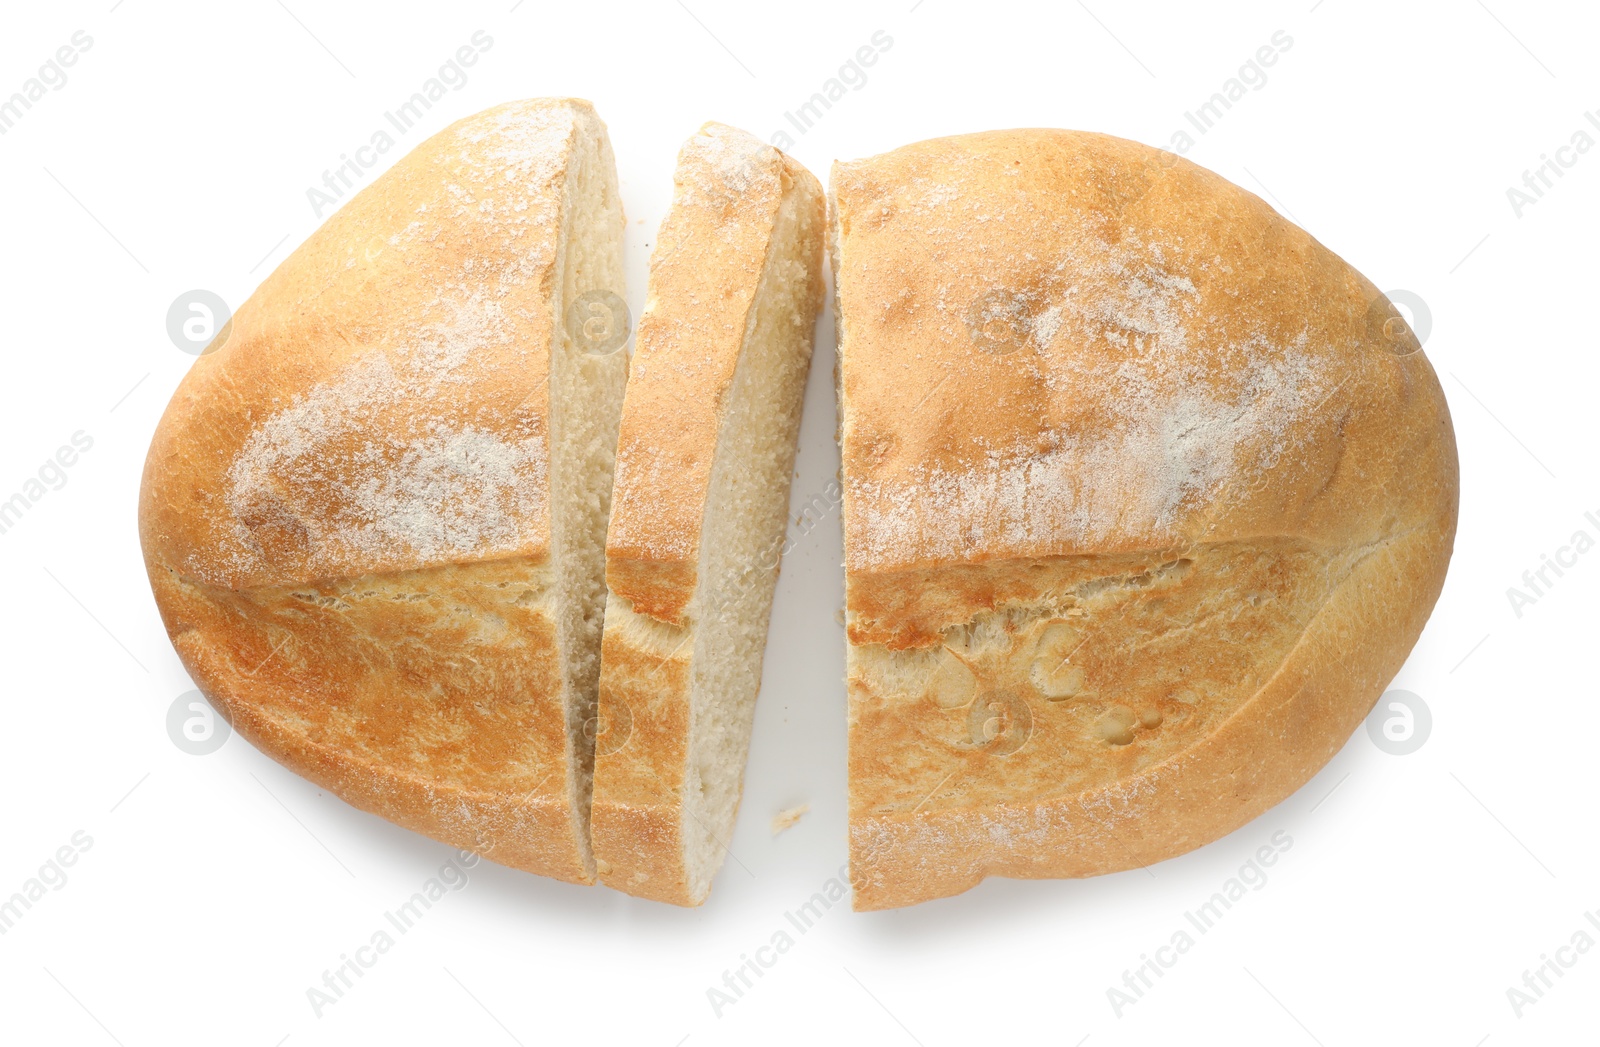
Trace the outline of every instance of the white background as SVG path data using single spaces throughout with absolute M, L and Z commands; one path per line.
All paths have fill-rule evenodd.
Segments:
M 1592 1041 L 1600 996 L 1600 949 L 1586 954 L 1518 1018 L 1506 993 L 1600 911 L 1600 845 L 1594 820 L 1600 551 L 1586 554 L 1518 617 L 1506 592 L 1597 515 L 1594 294 L 1600 150 L 1586 155 L 1519 218 L 1506 191 L 1579 129 L 1600 98 L 1592 51 L 1600 17 L 1579 3 L 1361 2 L 1200 4 L 812 3 L 773 10 L 735 0 L 429 5 L 256 0 L 225 4 L 98 0 L 0 10 L 0 98 L 15 90 L 78 29 L 94 39 L 69 75 L 0 139 L 4 343 L 0 499 L 16 491 L 79 429 L 94 446 L 0 543 L 5 661 L 0 899 L 19 889 L 78 830 L 93 839 L 68 876 L 0 937 L 0 1041 L 95 1044 L 608 1043 L 1026 1043 L 1561 1044 Z M 891 913 L 828 912 L 738 1003 L 716 1016 L 706 995 L 845 862 L 840 534 L 836 513 L 805 535 L 783 566 L 743 808 L 729 860 L 706 907 L 685 911 L 482 864 L 319 1018 L 306 996 L 453 852 L 345 806 L 232 738 L 214 755 L 189 756 L 168 739 L 166 710 L 191 685 L 166 639 L 143 576 L 134 523 L 138 474 L 157 416 L 191 360 L 167 339 L 165 311 L 180 292 L 207 287 L 235 306 L 318 222 L 304 193 L 480 28 L 494 46 L 385 164 L 458 117 L 519 96 L 578 95 L 593 99 L 612 133 L 629 215 L 629 300 L 638 315 L 649 246 L 666 204 L 676 148 L 707 118 L 767 136 L 879 29 L 893 47 L 791 150 L 813 170 L 936 135 L 1015 125 L 1096 129 L 1160 145 L 1278 29 L 1294 39 L 1261 88 L 1250 92 L 1187 154 L 1275 204 L 1384 288 L 1415 291 L 1433 317 L 1427 347 L 1453 409 L 1462 466 L 1461 533 L 1441 603 L 1395 685 L 1423 696 L 1433 732 L 1413 755 L 1386 755 L 1362 731 L 1300 792 L 1233 836 L 1155 868 L 1081 882 L 988 882 L 964 896 Z M 1295 841 L 1270 875 L 1120 1018 L 1106 994 L 1279 829 Z M 820 324 L 794 491 L 797 507 L 835 475 L 832 332 Z M 802 800 L 812 813 L 775 839 L 768 819 Z

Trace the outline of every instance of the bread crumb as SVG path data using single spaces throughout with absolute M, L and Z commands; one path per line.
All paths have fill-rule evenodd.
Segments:
M 774 837 L 795 825 L 809 810 L 809 803 L 803 803 L 797 806 L 780 811 L 771 821 L 771 830 Z

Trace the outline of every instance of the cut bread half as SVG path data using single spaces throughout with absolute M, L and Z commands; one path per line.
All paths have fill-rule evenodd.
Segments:
M 821 304 L 824 197 L 818 181 L 795 161 L 741 131 L 711 122 L 683 147 L 675 177 L 675 196 L 654 250 L 622 421 L 607 559 L 608 604 L 604 635 L 592 833 L 601 882 L 635 895 L 687 906 L 702 903 L 726 852 L 738 806 L 776 576 L 785 535 L 791 475 L 816 317 Z
M 933 140 L 834 168 L 833 183 L 848 649 L 850 867 L 856 908 L 881 909 L 956 894 L 988 877 L 1080 877 L 1127 869 L 1179 855 L 1236 829 L 1297 790 L 1346 742 L 1405 659 L 1438 597 L 1451 553 L 1459 495 L 1456 451 L 1446 400 L 1417 339 L 1374 284 L 1255 196 L 1174 155 L 1101 134 L 1019 129 Z
M 603 559 L 615 437 L 628 365 L 606 311 L 621 302 L 623 217 L 606 129 L 586 101 L 540 98 L 501 106 L 458 122 L 422 144 L 348 202 L 284 262 L 236 312 L 227 342 L 199 358 L 178 388 L 156 432 L 146 463 L 140 502 L 141 538 L 156 599 L 178 653 L 194 680 L 241 734 L 278 761 L 354 804 L 399 824 L 509 865 L 573 882 L 593 882 L 587 823 L 604 588 Z

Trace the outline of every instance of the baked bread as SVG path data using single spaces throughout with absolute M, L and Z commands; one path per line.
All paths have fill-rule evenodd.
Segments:
M 604 633 L 592 832 L 601 881 L 632 894 L 685 906 L 703 902 L 726 851 L 740 795 L 773 593 L 785 534 L 791 475 L 816 318 L 823 296 L 824 193 L 817 179 L 785 154 L 732 127 L 709 122 L 680 151 L 674 199 L 657 238 L 623 412 L 607 556 L 608 602 Z
M 1454 539 L 1459 478 L 1450 416 L 1435 375 L 1410 329 L 1372 283 L 1252 194 L 1174 155 L 1104 135 L 1019 129 L 929 141 L 835 168 L 832 176 L 848 632 L 850 867 L 857 909 L 881 909 L 959 893 L 987 877 L 1080 877 L 1126 869 L 1178 855 L 1238 828 L 1299 788 L 1344 744 L 1406 657 L 1439 594 Z
M 578 883 L 594 880 L 586 830 L 603 600 L 603 553 L 616 429 L 628 364 L 603 312 L 621 295 L 623 218 L 606 130 L 587 101 L 543 99 L 506 104 L 461 121 L 429 139 L 344 205 L 237 309 L 227 343 L 200 357 L 178 388 L 156 432 L 146 463 L 140 502 L 141 537 L 156 601 L 187 671 L 238 732 L 275 759 L 360 808 L 508 865 Z

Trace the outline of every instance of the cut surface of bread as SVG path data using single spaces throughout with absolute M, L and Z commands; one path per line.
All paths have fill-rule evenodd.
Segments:
M 199 358 L 174 395 L 147 455 L 140 505 L 141 539 L 158 608 L 190 676 L 244 737 L 283 764 L 364 810 L 505 864 L 574 882 L 593 882 L 587 818 L 604 587 L 603 556 L 615 436 L 627 366 L 623 352 L 601 353 L 572 317 L 595 296 L 621 297 L 623 218 L 606 130 L 587 101 L 539 98 L 500 106 L 460 121 L 426 141 L 349 201 L 283 263 L 235 313 L 227 343 Z
M 1238 828 L 1299 788 L 1345 743 L 1409 653 L 1442 587 L 1455 533 L 1459 478 L 1449 412 L 1432 368 L 1399 313 L 1367 279 L 1253 195 L 1174 155 L 1104 135 L 1022 129 L 930 141 L 834 168 L 832 242 L 838 327 L 848 649 L 850 863 L 857 909 L 882 909 L 957 894 L 987 877 L 1084 877 L 1148 864 L 1186 852 Z
M 823 285 L 824 194 L 816 178 L 792 160 L 741 131 L 711 122 L 683 147 L 675 176 L 675 198 L 657 239 L 623 414 L 607 555 L 608 600 L 604 636 L 592 830 L 600 880 L 627 893 L 682 905 L 702 903 L 724 858 L 739 801 L 786 518 L 804 388 Z

